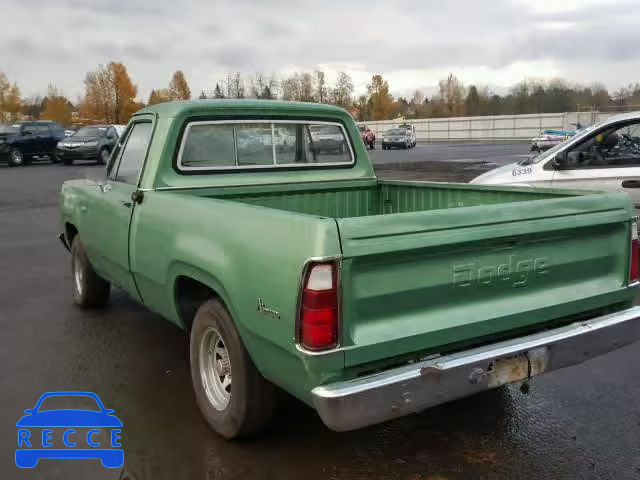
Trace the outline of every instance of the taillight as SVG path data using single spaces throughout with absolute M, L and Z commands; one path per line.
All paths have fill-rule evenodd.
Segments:
M 299 324 L 299 343 L 306 349 L 315 351 L 331 349 L 337 346 L 339 335 L 339 280 L 337 262 L 311 263 L 307 269 L 302 286 Z
M 630 254 L 629 277 L 629 284 L 638 282 L 639 278 L 639 254 L 638 250 L 639 246 L 637 226 L 637 220 L 633 219 L 631 223 L 631 238 L 630 247 L 631 249 Z

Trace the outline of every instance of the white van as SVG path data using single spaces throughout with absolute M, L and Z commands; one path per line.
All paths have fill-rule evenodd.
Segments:
M 630 195 L 637 210 L 640 209 L 640 111 L 615 116 L 593 126 L 585 128 L 564 142 L 536 156 L 486 172 L 470 182 L 476 184 L 512 184 L 529 186 L 610 191 L 625 191 Z
M 403 123 L 394 128 L 401 128 L 406 129 L 409 135 L 410 141 L 409 149 L 416 146 L 416 135 L 415 126 L 412 124 Z

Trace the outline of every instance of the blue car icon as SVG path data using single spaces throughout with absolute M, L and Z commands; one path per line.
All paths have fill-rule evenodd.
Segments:
M 34 468 L 40 459 L 100 459 L 105 468 L 121 468 L 124 462 L 124 453 L 120 443 L 122 422 L 114 415 L 114 410 L 105 408 L 97 395 L 91 392 L 71 391 L 60 392 L 49 392 L 42 395 L 34 408 L 25 410 L 26 415 L 17 422 L 18 432 L 18 448 L 15 452 L 16 466 L 23 468 Z M 53 397 L 89 397 L 95 400 L 99 410 L 79 409 L 62 409 L 46 410 L 41 408 L 44 401 Z M 97 439 L 100 434 L 104 435 L 108 430 L 109 436 L 108 446 Z M 53 440 L 62 440 L 62 445 L 56 445 L 65 448 L 54 448 Z

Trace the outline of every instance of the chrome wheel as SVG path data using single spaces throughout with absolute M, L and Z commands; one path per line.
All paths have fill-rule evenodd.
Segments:
M 83 290 L 83 268 L 82 261 L 76 255 L 73 262 L 73 269 L 74 283 L 75 287 L 78 297 L 82 298 Z
M 10 158 L 12 164 L 18 166 L 18 165 L 22 165 L 24 161 L 23 153 L 19 150 L 15 149 L 11 151 Z
M 203 386 L 207 397 L 212 406 L 218 411 L 222 411 L 228 406 L 231 395 L 232 374 L 229 354 L 221 335 L 215 328 L 209 326 L 202 338 L 199 351 L 200 361 L 200 374 Z

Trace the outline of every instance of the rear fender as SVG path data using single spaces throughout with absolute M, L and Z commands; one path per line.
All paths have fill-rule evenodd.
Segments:
M 170 268 L 169 277 L 172 281 L 167 284 L 170 291 L 166 293 L 174 300 L 174 317 L 178 320 L 177 323 L 186 329 L 186 326 L 180 317 L 176 293 L 176 286 L 179 277 L 187 277 L 197 281 L 205 285 L 214 292 L 217 297 L 223 302 L 234 322 L 241 336 L 244 334 L 241 322 L 235 321 L 238 317 L 235 309 L 226 290 L 217 278 L 209 273 L 195 266 L 181 262 L 175 262 Z

